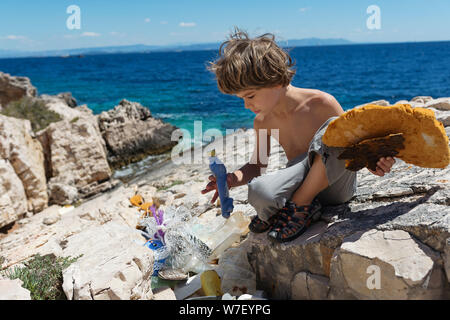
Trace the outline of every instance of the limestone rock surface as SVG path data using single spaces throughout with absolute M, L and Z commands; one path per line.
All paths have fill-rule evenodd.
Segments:
M 31 212 L 39 212 L 46 208 L 48 199 L 44 163 L 44 156 L 42 147 L 38 140 L 32 137 L 34 136 L 29 121 L 0 115 L 0 158 L 8 161 L 21 181 L 28 201 L 28 210 Z
M 153 254 L 151 250 L 133 241 L 141 241 L 144 239 L 134 230 L 114 222 L 109 222 L 103 225 L 92 227 L 68 239 L 64 253 L 72 256 L 85 255 L 63 272 L 64 281 L 63 288 L 68 300 L 111 300 L 150 299 L 152 295 L 151 289 L 146 286 L 144 291 L 142 285 L 150 281 L 153 270 Z
M 14 222 L 26 214 L 28 209 L 25 191 L 21 181 L 15 172 L 8 160 L 0 159 L 0 228 Z
M 248 234 L 219 256 L 218 266 L 224 290 L 241 294 L 243 289 L 264 291 L 270 299 L 450 299 L 449 267 L 450 211 L 450 168 L 440 169 L 421 168 L 398 160 L 389 173 L 382 177 L 375 176 L 364 169 L 358 172 L 358 188 L 353 198 L 345 204 L 324 207 L 321 218 L 296 240 L 283 244 L 273 244 L 265 234 Z M 144 239 L 135 231 L 140 215 L 129 199 L 137 193 L 147 200 L 164 206 L 185 207 L 205 224 L 220 217 L 220 206 L 210 203 L 212 193 L 201 194 L 210 174 L 207 162 L 193 162 L 195 152 L 183 154 L 178 163 L 167 161 L 115 189 L 105 192 L 71 209 L 53 205 L 39 214 L 19 220 L 18 227 L 5 236 L 0 235 L 0 253 L 6 260 L 2 266 L 15 266 L 37 253 L 42 255 L 52 253 L 58 256 L 74 256 L 83 254 L 79 261 L 66 270 L 64 286 L 67 297 L 71 299 L 160 299 L 152 292 L 148 276 L 151 272 L 153 258 L 149 249 L 143 246 Z M 227 137 L 236 143 L 226 150 L 224 141 L 219 139 L 200 150 L 200 158 L 214 148 L 230 171 L 237 169 L 250 159 L 255 141 L 253 129 L 237 132 Z M 247 185 L 230 189 L 230 196 L 234 198 L 235 211 L 242 211 L 248 218 L 257 214 L 247 201 Z M 269 165 L 266 172 L 271 172 L 284 167 L 288 159 L 276 143 L 272 145 Z M 413 102 L 421 106 L 433 100 L 427 97 L 419 97 Z M 380 289 L 377 289 L 376 266 L 380 268 Z M 99 272 L 101 267 L 106 269 L 104 273 Z M 172 291 L 166 293 L 173 298 Z M 448 126 L 445 131 L 450 134 Z
M 111 170 L 107 161 L 106 154 L 103 142 L 95 123 L 82 120 L 86 119 L 80 116 L 80 119 L 76 121 L 63 120 L 52 124 L 39 133 L 39 139 L 44 147 L 44 152 L 46 155 L 46 171 L 51 204 L 70 204 L 81 198 L 83 198 L 112 187 L 110 183 Z
M 22 287 L 23 282 L 19 279 L 9 280 L 11 279 L 0 279 L 0 300 L 31 300 L 30 291 Z
M 108 158 L 113 167 L 118 165 L 122 165 L 139 160 L 150 154 L 159 154 L 169 150 L 177 143 L 171 140 L 171 134 L 177 128 L 159 119 L 153 118 L 149 109 L 138 103 L 123 100 L 114 109 L 106 112 L 102 112 L 98 117 L 101 132 L 106 143 L 108 151 Z
M 36 96 L 37 92 L 36 88 L 32 85 L 29 78 L 25 77 L 16 76 L 12 76 L 6 73 L 0 72 L 0 105 L 6 106 L 10 102 L 19 100 L 25 96 L 32 97 Z

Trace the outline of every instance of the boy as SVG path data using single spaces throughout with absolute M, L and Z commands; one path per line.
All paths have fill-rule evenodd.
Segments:
M 251 40 L 245 32 L 238 30 L 219 48 L 220 56 L 209 68 L 216 76 L 219 90 L 226 94 L 233 94 L 243 99 L 245 107 L 255 113 L 254 124 L 256 142 L 253 160 L 234 172 L 228 174 L 227 181 L 230 188 L 243 185 L 248 183 L 248 201 L 256 209 L 257 215 L 249 225 L 251 231 L 257 233 L 268 231 L 268 237 L 277 242 L 291 241 L 301 235 L 309 226 L 311 222 L 319 218 L 322 204 L 340 204 L 350 200 L 356 189 L 356 173 L 345 169 L 345 161 L 336 159 L 342 149 L 329 147 L 322 143 L 322 137 L 329 123 L 344 112 L 341 106 L 333 96 L 318 90 L 293 87 L 290 83 L 295 72 L 291 69 L 293 65 L 291 57 L 275 44 L 274 35 L 266 34 Z M 276 137 L 273 130 L 278 130 L 278 140 L 286 154 L 288 161 L 287 167 L 273 173 L 261 175 L 261 170 L 267 167 L 267 159 L 270 153 L 270 136 Z M 380 177 L 389 172 L 395 160 L 389 157 L 378 160 L 376 171 L 368 170 Z M 214 203 L 218 195 L 214 176 L 209 176 L 210 181 L 202 192 L 204 194 L 216 189 L 212 201 Z M 267 153 L 261 157 L 258 151 L 265 142 Z M 261 139 L 260 133 L 262 129 L 267 129 L 267 135 Z

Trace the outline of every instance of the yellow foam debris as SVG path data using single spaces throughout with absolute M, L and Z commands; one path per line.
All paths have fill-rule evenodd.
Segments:
M 142 196 L 138 195 L 136 195 L 130 198 L 130 203 L 134 206 L 141 206 L 139 205 L 143 204 L 143 200 Z
M 392 106 L 367 105 L 363 107 L 353 109 L 346 112 L 330 123 L 322 139 L 323 143 L 332 147 L 350 147 L 362 141 L 362 140 L 386 136 L 390 134 L 403 133 L 404 141 L 404 148 L 395 156 L 406 162 L 418 166 L 428 168 L 444 168 L 450 164 L 450 157 L 449 140 L 446 134 L 443 124 L 437 120 L 433 111 L 429 109 L 417 107 L 413 108 L 408 104 L 399 104 Z
M 146 202 L 139 206 L 140 210 L 142 210 L 146 212 L 149 212 L 151 216 L 151 213 L 150 208 L 153 204 L 153 202 Z

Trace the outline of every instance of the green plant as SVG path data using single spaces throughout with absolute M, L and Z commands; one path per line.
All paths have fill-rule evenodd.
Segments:
M 30 291 L 32 300 L 65 300 L 66 298 L 62 288 L 62 284 L 63 280 L 61 272 L 83 255 L 74 258 L 68 257 L 57 257 L 52 254 L 41 256 L 37 254 L 24 263 L 24 267 L 20 267 L 16 266 L 3 272 L 5 276 L 11 279 L 18 279 L 22 280 L 23 284 L 22 286 Z
M 76 208 L 83 204 L 83 201 L 81 200 L 79 200 L 71 204 L 75 207 Z
M 18 118 L 23 119 L 27 119 L 31 122 L 32 130 L 35 132 L 39 131 L 47 127 L 50 123 L 55 122 L 62 120 L 61 116 L 55 112 L 48 109 L 44 101 L 29 97 L 24 97 L 17 101 L 11 102 L 6 106 L 2 109 L 1 113 L 6 116 Z
M 79 117 L 74 117 L 70 122 L 70 123 L 74 123 L 78 121 L 79 119 Z
M 184 181 L 180 180 L 174 180 L 173 182 L 166 186 L 159 187 L 158 186 L 157 191 L 163 191 L 168 189 L 172 187 L 173 186 L 181 184 L 184 184 Z

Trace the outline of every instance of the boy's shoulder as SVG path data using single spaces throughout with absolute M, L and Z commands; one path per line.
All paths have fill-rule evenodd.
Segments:
M 324 122 L 328 119 L 333 116 L 337 116 L 345 112 L 344 111 L 339 103 L 334 96 L 326 92 L 316 89 L 301 89 L 303 94 L 299 96 L 299 102 L 303 105 L 307 105 L 313 116 L 320 118 L 324 118 Z
M 321 90 L 315 89 L 294 88 L 295 92 L 294 98 L 298 106 L 292 115 L 292 120 L 302 122 L 319 125 L 319 126 L 331 117 L 340 115 L 344 112 L 341 106 L 334 96 Z M 254 119 L 253 125 L 255 130 L 264 129 L 279 128 L 280 120 L 270 117 L 265 118 L 256 116 Z
M 322 107 L 329 107 L 334 106 L 339 104 L 335 98 L 335 97 L 328 93 L 317 89 L 309 89 L 297 88 L 299 93 L 297 97 L 299 104 L 303 105 L 307 105 L 312 108 L 315 107 L 319 108 Z

